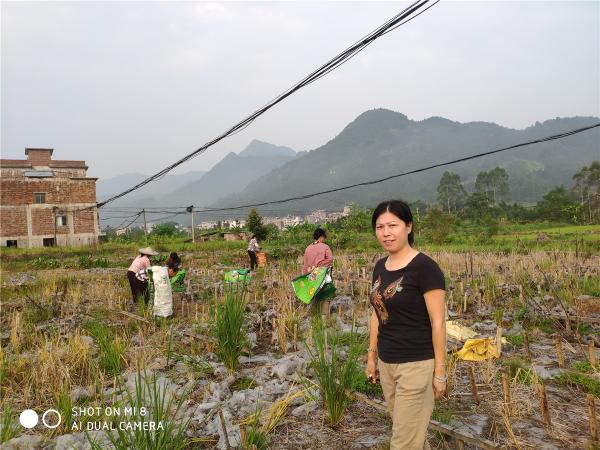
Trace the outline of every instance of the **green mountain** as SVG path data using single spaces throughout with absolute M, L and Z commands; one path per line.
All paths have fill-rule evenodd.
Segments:
M 111 203 L 106 209 L 100 209 L 101 227 L 109 225 L 114 227 L 130 221 L 123 217 L 136 212 L 128 213 L 114 212 L 114 208 L 125 206 L 131 208 L 152 208 L 160 210 L 163 206 L 182 206 L 193 205 L 198 209 L 214 202 L 221 197 L 243 190 L 248 183 L 257 179 L 297 157 L 296 152 L 290 148 L 253 140 L 245 149 L 238 154 L 231 152 L 207 172 L 192 172 L 182 175 L 168 175 L 163 179 L 151 184 L 137 192 Z M 112 178 L 102 184 L 102 194 L 107 197 L 107 193 L 117 192 L 136 183 L 145 178 L 143 174 L 130 174 Z M 169 220 L 188 225 L 191 219 L 187 214 L 173 216 L 167 211 L 159 213 L 146 213 L 147 222 L 159 222 Z M 135 225 L 143 223 L 141 217 Z M 200 221 L 205 219 L 199 214 Z
M 555 118 L 521 130 L 506 128 L 494 123 L 479 122 L 461 123 L 438 117 L 433 117 L 420 121 L 413 121 L 400 113 L 384 109 L 374 109 L 360 115 L 333 139 L 317 149 L 302 154 L 263 177 L 249 183 L 242 191 L 225 197 L 212 205 L 220 207 L 274 200 L 311 193 L 378 178 L 468 156 L 597 123 L 600 119 L 593 117 Z M 435 201 L 437 184 L 443 172 L 447 170 L 459 173 L 468 192 L 472 191 L 477 173 L 498 166 L 504 167 L 509 174 L 510 196 L 513 201 L 536 202 L 552 187 L 562 183 L 571 187 L 571 176 L 583 166 L 600 157 L 600 130 L 596 129 L 560 140 L 514 149 L 506 152 L 403 177 L 367 187 L 361 187 L 275 206 L 280 209 L 303 210 L 315 208 L 338 209 L 345 203 L 353 202 L 363 206 L 372 206 L 382 199 L 394 197 L 430 202 Z
M 158 199 L 159 204 L 172 205 L 194 205 L 198 207 L 209 205 L 220 197 L 242 190 L 249 183 L 294 159 L 296 153 L 288 147 L 280 147 L 264 142 L 254 140 L 243 151 L 238 154 L 231 152 L 198 180 L 172 191 Z

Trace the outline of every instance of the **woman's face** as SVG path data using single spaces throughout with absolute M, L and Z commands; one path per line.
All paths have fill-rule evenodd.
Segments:
M 389 253 L 395 253 L 403 249 L 408 243 L 408 236 L 412 229 L 412 224 L 407 224 L 395 215 L 389 212 L 385 212 L 378 217 L 376 221 L 375 232 L 377 238 L 381 246 Z

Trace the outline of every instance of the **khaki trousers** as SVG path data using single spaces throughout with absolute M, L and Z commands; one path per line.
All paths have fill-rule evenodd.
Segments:
M 434 359 L 404 363 L 390 364 L 379 360 L 378 365 L 381 385 L 388 409 L 392 418 L 392 436 L 390 444 L 390 450 L 421 450 L 430 448 L 426 440 L 428 425 L 434 406 L 434 396 L 432 382 L 434 367 Z

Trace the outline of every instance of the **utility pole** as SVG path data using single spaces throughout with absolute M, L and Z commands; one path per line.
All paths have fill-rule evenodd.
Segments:
M 190 212 L 191 214 L 191 226 L 192 242 L 195 243 L 195 234 L 194 225 L 195 227 L 194 220 L 194 214 L 193 205 L 186 208 L 187 212 Z
M 147 238 L 148 232 L 147 227 L 146 214 L 145 209 L 142 210 L 144 221 L 144 226 L 145 238 L 147 244 Z

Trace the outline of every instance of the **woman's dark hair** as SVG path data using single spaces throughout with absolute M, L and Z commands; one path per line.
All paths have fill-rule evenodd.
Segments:
M 314 241 L 318 240 L 321 236 L 325 237 L 326 239 L 327 235 L 326 232 L 322 228 L 318 228 L 314 231 L 313 236 Z
M 386 212 L 389 212 L 403 221 L 406 225 L 413 224 L 413 218 L 412 213 L 408 204 L 401 200 L 388 200 L 380 203 L 374 210 L 371 221 L 373 230 L 375 230 L 377 220 L 379 216 Z M 408 236 L 408 242 L 411 247 L 414 242 L 414 226 L 413 226 Z
M 171 252 L 167 260 L 165 265 L 173 269 L 179 269 L 179 268 L 181 264 L 181 260 L 177 253 L 173 252 Z

